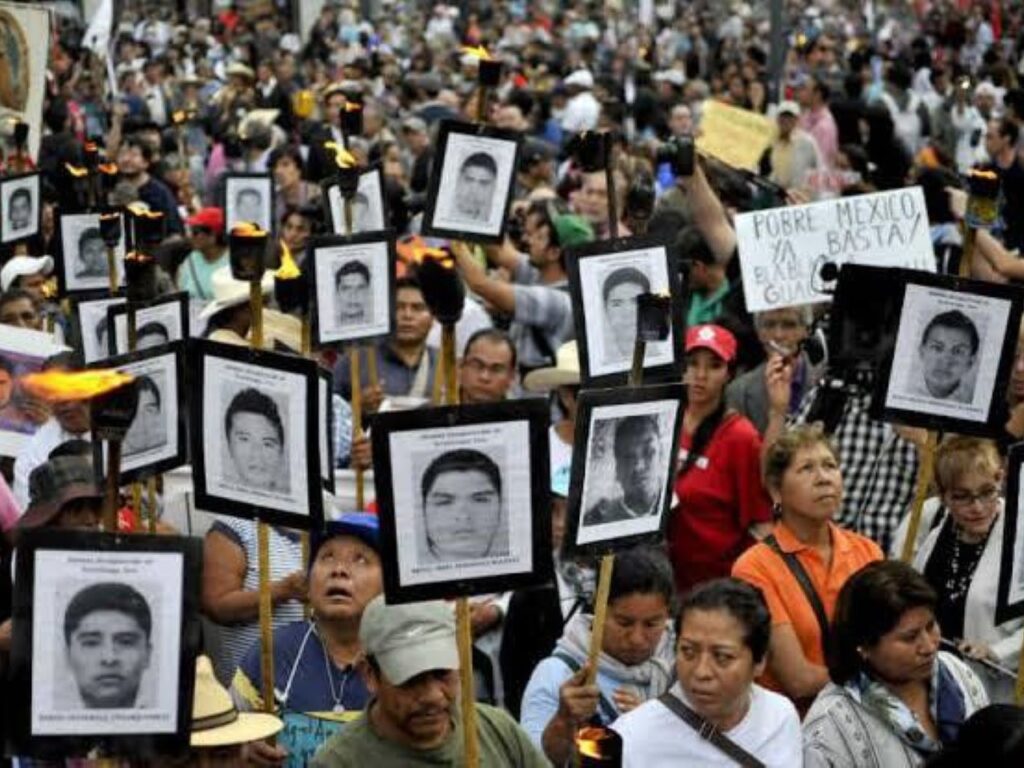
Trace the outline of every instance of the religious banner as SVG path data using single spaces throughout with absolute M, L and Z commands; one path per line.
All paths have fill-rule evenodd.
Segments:
M 920 186 L 741 214 L 735 219 L 739 256 L 747 307 L 750 312 L 831 301 L 832 284 L 822 273 L 822 266 L 850 264 L 886 267 L 898 267 L 929 272 L 936 271 L 924 196 Z
M 776 128 L 773 120 L 759 113 L 735 107 L 709 99 L 704 105 L 700 122 L 700 131 L 695 143 L 699 152 L 712 156 L 733 167 L 756 171 L 761 158 L 775 134 Z
M 33 158 L 37 158 L 41 137 L 41 125 L 47 58 L 49 50 L 50 17 L 46 8 L 0 3 L 0 56 L 4 64 L 0 67 L 0 124 L 17 121 L 29 124 L 27 148 Z

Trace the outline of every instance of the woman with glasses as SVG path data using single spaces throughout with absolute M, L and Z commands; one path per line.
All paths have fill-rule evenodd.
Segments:
M 929 532 L 914 556 L 913 566 L 922 573 L 937 593 L 936 615 L 944 636 L 955 642 L 984 682 L 993 701 L 1012 702 L 1014 680 L 979 662 L 991 662 L 1016 671 L 1024 636 L 1024 618 L 997 624 L 995 620 L 998 581 L 1003 547 L 1003 471 L 996 445 L 988 440 L 958 436 L 947 440 L 938 448 L 935 461 L 935 477 L 940 493 L 939 506 Z

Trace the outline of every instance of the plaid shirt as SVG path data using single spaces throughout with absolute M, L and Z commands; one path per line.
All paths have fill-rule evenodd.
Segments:
M 859 388 L 849 395 L 837 426 L 831 437 L 838 451 L 843 476 L 844 498 L 837 523 L 872 539 L 886 552 L 891 535 L 912 504 L 918 468 L 918 457 L 916 447 L 898 436 L 891 425 L 872 419 L 869 415 L 871 395 Z M 809 390 L 792 422 L 798 424 L 805 423 L 820 386 L 816 386 Z

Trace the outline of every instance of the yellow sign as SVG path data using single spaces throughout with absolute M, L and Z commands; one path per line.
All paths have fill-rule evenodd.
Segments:
M 768 147 L 776 133 L 774 121 L 759 113 L 734 107 L 717 101 L 709 100 L 704 105 L 700 126 L 700 134 L 696 141 L 696 149 L 735 167 L 756 171 L 762 155 Z

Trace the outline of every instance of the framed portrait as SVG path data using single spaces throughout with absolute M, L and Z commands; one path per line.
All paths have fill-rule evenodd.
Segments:
M 245 222 L 253 223 L 267 231 L 277 231 L 274 213 L 274 186 L 272 177 L 268 174 L 248 174 L 230 173 L 225 176 L 224 193 L 225 231 L 229 233 L 235 225 Z
M 360 234 L 349 237 L 331 236 L 313 238 L 308 246 L 307 262 L 312 278 L 310 282 L 313 342 L 318 345 L 367 340 L 389 336 L 394 328 L 394 295 L 396 254 L 393 232 L 386 231 Z
M 51 335 L 41 331 L 4 325 L 0 338 L 0 456 L 16 456 L 46 419 L 50 411 L 20 386 L 22 376 L 40 371 L 47 358 L 65 349 L 56 343 Z
M 40 173 L 29 173 L 0 178 L 0 244 L 13 243 L 38 235 L 41 227 Z
M 590 386 L 609 386 L 626 382 L 632 365 L 633 350 L 637 332 L 637 297 L 644 293 L 671 295 L 670 330 L 667 340 L 646 344 L 644 361 L 644 380 L 679 380 L 682 370 L 682 338 L 683 296 L 677 256 L 673 248 L 653 238 L 632 237 L 597 242 L 569 250 L 566 260 L 569 270 L 569 283 L 583 382 Z
M 672 499 L 672 487 L 684 406 L 684 389 L 681 383 L 640 387 L 582 391 L 579 396 L 568 502 L 567 531 L 564 548 L 567 554 L 605 554 L 663 538 Z
M 32 7 L 38 4 L 23 4 L 1 3 L 0 8 L 0 48 L 4 53 L 3 85 L 0 89 L 0 121 L 17 120 L 29 125 L 26 148 L 31 157 L 38 158 L 42 134 L 43 101 L 46 89 L 48 46 L 45 42 L 49 40 L 51 23 L 50 7 Z
M 551 575 L 548 434 L 548 414 L 545 402 L 533 400 L 377 414 L 372 434 L 375 480 L 381 528 L 385 595 L 389 604 L 506 591 L 544 582 Z
M 318 370 L 318 417 L 317 421 L 319 437 L 321 474 L 324 490 L 333 495 L 336 491 L 334 469 L 335 464 L 334 445 L 334 432 L 335 426 L 334 411 L 332 401 L 332 391 L 333 377 L 330 371 Z
M 318 372 L 315 361 L 291 355 L 260 351 L 203 340 L 192 340 L 190 350 L 190 424 L 193 474 L 197 507 L 258 520 L 304 530 L 323 526 L 322 470 L 319 454 L 319 417 Z
M 1006 417 L 1005 392 L 1014 359 L 1023 301 L 1017 288 L 949 276 L 905 271 L 895 344 L 884 358 L 871 406 L 873 418 L 935 430 L 986 436 L 998 433 Z
M 109 330 L 107 311 L 110 307 L 126 305 L 126 300 L 122 289 L 117 295 L 101 294 L 84 295 L 72 297 L 73 313 L 76 333 L 85 364 L 89 364 L 109 357 L 110 343 L 108 338 Z
M 352 202 L 352 234 L 383 231 L 387 226 L 386 208 L 382 167 L 378 164 L 362 172 L 359 177 L 357 190 Z M 344 212 L 344 200 L 337 177 L 324 180 L 322 187 L 327 211 L 330 215 L 331 229 L 336 235 L 348 235 Z
M 55 268 L 61 295 L 92 291 L 105 291 L 109 289 L 109 268 L 106 245 L 100 233 L 100 213 L 61 213 L 59 217 L 59 257 Z M 118 275 L 116 283 L 121 287 L 124 283 L 124 270 L 123 263 L 126 251 L 124 214 L 120 214 L 122 221 L 121 239 L 115 250 L 115 266 Z
M 109 358 L 96 365 L 116 369 L 137 377 L 139 398 L 136 415 L 123 440 L 119 483 L 126 484 L 188 464 L 185 382 L 185 341 L 178 340 L 161 346 Z M 94 466 L 98 468 L 100 478 L 106 475 L 105 457 L 105 443 L 94 440 Z
M 136 304 L 136 351 L 149 349 L 175 341 L 189 338 L 189 301 L 187 292 L 179 292 L 159 297 L 151 301 Z M 123 303 L 107 307 L 108 335 L 108 354 L 124 354 L 128 352 L 128 339 L 127 304 Z
M 482 243 L 498 243 L 503 238 L 514 186 L 522 137 L 518 132 L 481 125 L 446 120 L 441 123 L 438 137 L 437 154 L 430 182 L 422 228 L 422 235 Z
M 112 755 L 170 754 L 187 747 L 191 722 L 195 658 L 199 648 L 199 594 L 203 543 L 197 538 L 46 529 L 27 530 L 19 543 L 14 590 L 10 694 L 18 699 L 10 712 L 17 753 L 41 757 L 83 755 L 95 746 Z M 117 664 L 96 650 L 109 647 Z
M 1003 516 L 1003 538 L 995 617 L 995 625 L 1024 616 L 1024 515 L 1020 509 L 1024 498 L 1021 493 L 1024 468 L 1024 443 L 1017 443 L 1009 448 L 1006 464 L 1007 483 Z

